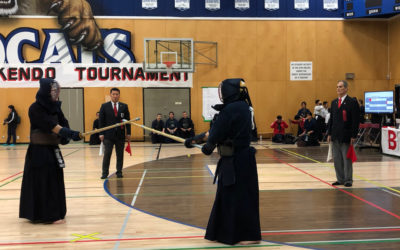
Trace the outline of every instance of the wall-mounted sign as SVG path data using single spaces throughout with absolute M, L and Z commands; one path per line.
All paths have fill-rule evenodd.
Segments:
M 295 61 L 290 63 L 290 80 L 293 81 L 312 81 L 312 62 L 310 61 Z

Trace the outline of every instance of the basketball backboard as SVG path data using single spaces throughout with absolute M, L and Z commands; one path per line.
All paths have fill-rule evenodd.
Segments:
M 144 71 L 149 72 L 194 72 L 194 46 L 193 39 L 187 38 L 144 38 L 144 60 L 143 65 Z

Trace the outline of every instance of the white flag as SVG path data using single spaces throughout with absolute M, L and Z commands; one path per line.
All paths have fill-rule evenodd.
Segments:
M 330 142 L 329 145 L 327 159 L 326 161 L 329 162 L 331 159 L 332 161 L 333 156 L 332 149 L 332 142 Z
M 104 146 L 103 142 L 101 142 L 99 150 L 99 156 L 102 156 L 103 154 L 103 153 L 104 149 L 103 151 Z

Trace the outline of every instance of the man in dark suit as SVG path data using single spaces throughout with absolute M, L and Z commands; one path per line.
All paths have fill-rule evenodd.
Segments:
M 337 181 L 331 185 L 343 185 L 347 187 L 351 187 L 353 182 L 352 175 L 353 172 L 351 159 L 347 159 L 347 153 L 350 146 L 354 144 L 357 136 L 359 125 L 359 106 L 357 100 L 347 95 L 348 87 L 348 83 L 341 79 L 337 84 L 337 90 L 338 98 L 332 101 L 331 106 L 331 113 L 328 125 L 328 137 L 327 139 L 328 143 L 332 142 L 332 150 Z
M 131 124 L 126 124 L 126 125 L 107 130 L 100 133 L 100 139 L 104 145 L 104 152 L 102 168 L 102 174 L 101 179 L 105 179 L 108 177 L 109 171 L 110 160 L 112 153 L 113 146 L 115 145 L 115 149 L 117 158 L 116 166 L 117 172 L 117 178 L 122 178 L 123 156 L 124 149 L 125 139 L 129 141 L 131 134 Z M 130 115 L 128 105 L 119 101 L 120 95 L 120 90 L 117 88 L 111 88 L 110 93 L 111 101 L 103 104 L 100 109 L 99 120 L 99 124 L 100 128 L 106 127 L 117 123 L 121 123 L 122 119 L 130 120 Z M 126 133 L 124 132 L 126 127 Z

